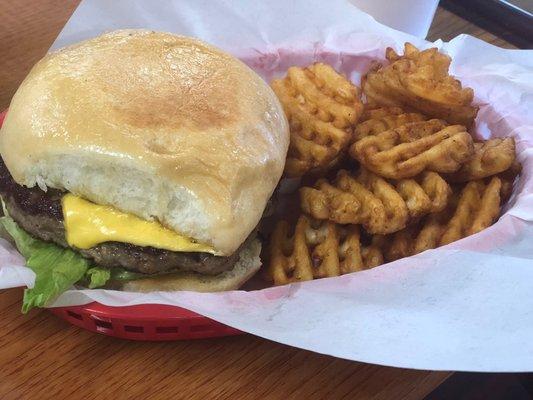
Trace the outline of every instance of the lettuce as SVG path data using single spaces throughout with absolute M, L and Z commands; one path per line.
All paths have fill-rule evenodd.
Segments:
M 86 286 L 92 289 L 104 286 L 109 282 L 115 282 L 117 283 L 144 278 L 146 275 L 141 273 L 129 271 L 120 267 L 114 267 L 110 269 L 102 267 L 93 267 L 88 269 L 84 277 L 81 281 Z
M 54 244 L 34 238 L 21 228 L 17 224 L 8 214 L 4 206 L 4 216 L 0 218 L 0 222 L 13 239 L 18 250 L 26 260 L 26 265 L 33 270 L 36 275 L 35 284 L 33 288 L 25 290 L 23 299 L 22 312 L 26 313 L 34 307 L 43 307 L 70 288 L 76 283 L 81 281 L 91 289 L 104 286 L 110 281 L 115 281 L 119 282 L 142 278 L 144 274 L 128 271 L 122 268 L 109 269 L 100 267 L 91 266 L 89 261 L 71 249 L 66 249 Z
M 88 282 L 88 288 L 92 289 L 104 286 L 109 280 L 111 276 L 111 272 L 110 269 L 99 267 L 92 267 L 86 271 L 85 277 Z
M 17 248 L 26 259 L 27 266 L 33 270 L 36 275 L 35 284 L 33 288 L 25 290 L 23 301 L 22 312 L 25 313 L 35 307 L 43 307 L 62 293 L 67 290 L 84 276 L 89 267 L 89 261 L 69 249 L 65 249 L 53 244 L 36 239 L 31 236 L 18 226 L 13 219 L 6 215 L 0 219 L 1 223 L 14 240 Z

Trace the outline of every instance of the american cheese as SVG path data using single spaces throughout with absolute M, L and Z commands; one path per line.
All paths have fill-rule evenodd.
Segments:
M 110 206 L 98 205 L 71 194 L 67 194 L 62 199 L 63 216 L 67 242 L 71 246 L 83 249 L 87 249 L 105 242 L 118 242 L 129 243 L 140 246 L 147 246 L 174 251 L 187 252 L 206 252 L 216 254 L 210 246 L 198 243 L 169 229 L 154 221 L 147 221 L 133 215 L 121 212 Z

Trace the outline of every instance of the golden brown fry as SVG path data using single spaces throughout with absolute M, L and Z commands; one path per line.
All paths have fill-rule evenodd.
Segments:
M 270 279 L 277 285 L 326 277 L 331 277 L 374 267 L 382 263 L 383 259 L 379 249 L 371 246 L 363 247 L 360 242 L 359 230 L 357 226 L 341 226 L 329 221 L 316 221 L 302 214 L 298 219 L 293 235 L 289 236 L 289 224 L 285 221 L 278 222 L 271 237 L 269 250 L 270 258 L 267 274 Z
M 397 231 L 404 227 L 408 219 L 408 209 L 405 202 L 393 186 L 380 177 L 367 171 L 362 170 L 357 176 L 351 176 L 346 170 L 340 170 L 333 185 L 323 179 L 318 181 L 315 188 L 307 187 L 300 188 L 301 206 L 303 211 L 318 219 L 326 219 L 343 224 L 362 224 L 369 233 L 389 233 Z
M 362 114 L 359 121 L 362 122 L 366 121 L 370 119 L 377 119 L 382 118 L 388 116 L 404 114 L 407 112 L 405 110 L 399 107 L 372 107 L 365 103 Z
M 515 149 L 515 143 L 513 138 L 509 138 L 501 139 L 497 138 L 474 144 L 474 153 L 471 159 L 467 162 L 456 172 L 445 178 L 453 182 L 464 182 L 481 179 L 490 176 L 495 175 L 510 168 L 516 158 Z
M 460 82 L 448 74 L 451 59 L 434 48 L 420 51 L 410 43 L 406 43 L 403 56 L 398 55 L 393 49 L 387 48 L 386 56 L 390 63 L 388 66 L 374 65 L 368 73 L 362 78 L 362 88 L 370 104 L 391 107 L 397 106 L 416 110 L 431 117 L 444 119 L 452 124 L 460 124 L 470 127 L 474 121 L 478 108 L 472 106 L 473 96 L 473 90 L 469 88 L 463 88 Z
M 304 69 L 296 67 L 290 67 L 286 78 L 272 81 L 272 88 L 280 100 L 289 121 L 291 137 L 285 171 L 287 175 L 292 177 L 301 176 L 314 169 L 325 169 L 348 146 L 353 130 L 353 126 L 359 118 L 363 108 L 357 88 L 348 80 L 326 64 L 316 63 Z
M 406 42 L 403 56 L 387 48 L 388 66 L 376 65 L 363 77 L 362 87 L 368 101 L 363 110 L 356 87 L 326 64 L 315 64 L 307 68 L 290 68 L 287 77 L 271 84 L 283 105 L 291 126 L 291 140 L 285 173 L 292 177 L 318 173 L 328 177 L 344 163 L 347 153 L 361 164 L 357 174 L 339 170 L 335 179 L 319 179 L 314 186 L 300 187 L 300 205 L 303 213 L 293 227 L 284 221 L 278 222 L 271 237 L 267 273 L 276 285 L 344 274 L 361 270 L 442 246 L 476 233 L 492 225 L 498 219 L 502 202 L 510 197 L 514 181 L 522 168 L 516 160 L 514 138 L 495 139 L 474 143 L 466 127 L 471 127 L 478 109 L 472 105 L 474 92 L 449 75 L 450 58 L 434 49 L 421 51 Z M 361 245 L 361 228 L 372 235 L 370 246 Z M 454 182 L 453 191 L 448 182 Z
M 440 212 L 447 206 L 449 198 L 452 192 L 450 186 L 438 173 L 426 171 L 415 179 L 403 179 L 395 182 L 395 187 L 406 203 L 411 218 L 417 218 L 426 214 Z
M 408 179 L 390 182 L 366 170 L 361 170 L 357 175 L 350 175 L 346 170 L 340 170 L 334 183 L 330 183 L 324 179 L 319 180 L 314 187 L 304 187 L 300 188 L 301 206 L 303 211 L 317 219 L 326 219 L 343 224 L 362 224 L 366 231 L 373 234 L 383 234 L 395 232 L 403 228 L 410 219 L 414 219 L 429 213 L 441 211 L 447 205 L 451 192 L 449 185 L 437 174 L 433 172 L 427 172 L 414 179 Z
M 463 126 L 459 125 L 446 126 L 442 120 L 433 120 L 411 123 L 373 136 L 369 136 L 354 143 L 350 148 L 350 155 L 361 163 L 366 168 L 384 177 L 392 179 L 401 179 L 413 177 L 426 170 L 443 173 L 449 173 L 457 171 L 463 163 L 469 159 L 473 152 L 473 143 L 471 137 Z
M 474 234 L 488 227 L 494 223 L 499 215 L 501 202 L 501 179 L 493 176 L 487 183 L 480 181 L 469 182 L 460 192 L 456 193 L 456 199 L 452 204 L 441 212 L 428 215 L 420 222 L 393 234 L 376 238 L 373 244 L 380 247 L 387 261 L 393 261 L 400 258 L 416 254 L 429 249 L 433 249 Z
M 497 175 L 500 179 L 502 183 L 502 187 L 501 192 L 502 202 L 507 201 L 511 197 L 513 189 L 513 185 L 516 179 L 521 172 L 522 168 L 521 164 L 515 160 L 512 164 L 507 170 L 502 172 Z
M 444 245 L 481 231 L 491 225 L 497 219 L 500 209 L 500 200 L 501 180 L 496 177 L 491 179 L 487 185 L 480 181 L 469 182 L 464 188 L 461 193 L 455 213 L 448 223 L 439 242 L 440 245 Z
M 418 113 L 401 113 L 403 114 L 389 115 L 384 115 L 372 118 L 358 124 L 354 131 L 354 141 L 357 141 L 367 136 L 375 135 L 388 130 L 399 127 L 408 123 L 423 121 L 427 118 Z

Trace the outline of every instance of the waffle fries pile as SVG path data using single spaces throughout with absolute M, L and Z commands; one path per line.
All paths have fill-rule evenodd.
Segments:
M 288 177 L 303 176 L 306 184 L 299 188 L 300 213 L 292 223 L 282 219 L 277 222 L 269 241 L 267 278 L 277 285 L 356 272 L 444 245 L 476 233 L 492 225 L 499 217 L 502 204 L 511 196 L 513 183 L 520 172 L 520 165 L 516 160 L 514 139 L 508 138 L 477 141 L 469 133 L 478 109 L 472 103 L 473 91 L 448 74 L 450 58 L 434 49 L 421 51 L 406 43 L 403 56 L 387 48 L 388 66 L 376 65 L 363 77 L 362 86 L 367 103 L 362 105 L 357 87 L 327 65 L 315 64 L 306 68 L 290 67 L 287 77 L 272 84 L 284 107 L 291 126 L 291 143 L 285 172 Z
M 357 225 L 342 226 L 329 221 L 320 221 L 314 220 L 305 215 L 301 215 L 296 224 L 293 235 L 289 236 L 289 226 L 286 221 L 282 221 L 276 226 L 270 241 L 270 250 L 271 264 L 277 267 L 268 269 L 268 277 L 277 284 L 281 284 L 334 276 L 374 267 L 383 263 L 383 257 L 380 250 L 374 246 L 362 246 L 360 238 L 360 231 Z
M 313 171 L 320 171 L 326 169 L 337 161 L 342 153 L 346 150 L 352 137 L 353 129 L 359 118 L 363 109 L 359 91 L 355 85 L 338 73 L 329 65 L 317 63 L 303 69 L 296 67 L 289 68 L 286 78 L 272 81 L 272 88 L 279 98 L 284 108 L 290 127 L 291 140 L 285 168 L 285 175 L 292 177 L 297 177 Z
M 472 88 L 463 88 L 460 81 L 449 75 L 448 71 L 451 61 L 450 57 L 441 53 L 435 48 L 420 51 L 410 43 L 406 43 L 403 56 L 398 55 L 393 49 L 387 48 L 386 57 L 390 63 L 386 66 L 375 64 L 362 80 L 362 87 L 369 104 L 384 106 L 397 106 L 409 110 L 415 110 L 432 118 L 444 119 L 451 124 L 459 124 L 469 127 L 473 124 L 478 108 L 472 105 L 474 94 Z

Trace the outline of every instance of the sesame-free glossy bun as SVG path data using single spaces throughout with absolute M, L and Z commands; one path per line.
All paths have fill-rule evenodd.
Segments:
M 289 140 L 288 125 L 279 101 L 266 83 L 242 62 L 214 47 L 192 38 L 143 30 L 125 30 L 112 32 L 49 54 L 36 64 L 15 94 L 0 134 L 0 153 L 16 182 L 29 187 L 64 189 L 99 204 L 108 204 L 146 219 L 155 219 L 171 229 L 214 247 L 220 255 L 228 255 L 234 252 L 255 227 L 282 173 Z

